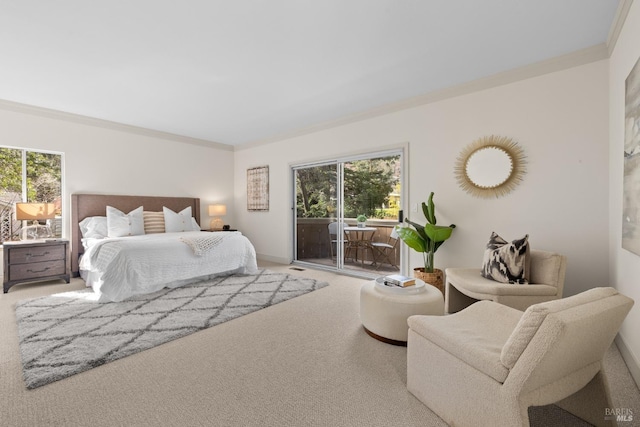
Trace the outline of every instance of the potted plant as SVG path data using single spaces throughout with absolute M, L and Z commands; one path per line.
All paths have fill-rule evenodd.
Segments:
M 434 268 L 434 255 L 437 250 L 451 235 L 456 225 L 452 224 L 448 226 L 440 226 L 436 225 L 435 207 L 433 200 L 434 193 L 431 192 L 427 203 L 422 202 L 422 210 L 428 222 L 424 226 L 411 221 L 407 217 L 406 222 L 414 228 L 406 227 L 396 226 L 396 231 L 400 239 L 406 243 L 411 248 L 418 252 L 423 254 L 424 262 L 424 267 L 414 268 L 414 277 L 418 278 L 436 287 L 444 294 L 444 271 Z
M 356 217 L 357 222 L 357 226 L 361 228 L 365 226 L 367 218 L 364 214 L 361 214 Z

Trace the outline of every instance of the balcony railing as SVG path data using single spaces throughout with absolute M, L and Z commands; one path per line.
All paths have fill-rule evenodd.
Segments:
M 328 227 L 331 222 L 335 222 L 335 219 L 325 218 L 297 218 L 297 260 L 304 261 L 318 259 L 331 259 L 331 241 Z M 367 227 L 376 227 L 376 229 L 371 242 L 387 242 L 394 226 L 397 225 L 397 221 L 387 220 L 367 220 Z M 370 264 L 374 262 L 370 251 L 362 251 L 359 255 L 364 258 L 358 260 Z M 357 226 L 356 219 L 345 219 L 345 225 L 350 226 Z M 399 266 L 399 249 L 395 250 L 395 265 Z

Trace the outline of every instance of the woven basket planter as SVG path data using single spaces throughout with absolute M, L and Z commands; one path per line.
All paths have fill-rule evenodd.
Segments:
M 424 267 L 414 268 L 414 277 L 423 281 L 427 284 L 429 284 L 435 287 L 440 290 L 444 296 L 444 272 L 439 269 L 434 269 L 434 273 L 426 273 Z

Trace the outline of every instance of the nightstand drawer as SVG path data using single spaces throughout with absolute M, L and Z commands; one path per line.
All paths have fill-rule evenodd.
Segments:
M 28 264 L 18 264 L 9 266 L 9 274 L 8 276 L 12 281 L 17 280 L 27 280 L 50 276 L 62 275 L 66 274 L 66 260 L 56 260 L 54 261 L 40 262 Z
M 10 253 L 9 263 L 12 265 L 16 264 L 35 263 L 57 260 L 65 260 L 65 245 L 52 245 L 50 246 L 43 246 L 19 248 L 13 248 Z M 54 275 L 59 273 L 50 273 Z M 61 263 L 64 267 L 64 262 Z
M 25 282 L 59 279 L 63 279 L 66 283 L 70 283 L 70 260 L 68 255 L 69 241 L 65 239 L 57 239 L 49 241 L 38 240 L 14 242 L 3 242 L 4 275 L 3 282 L 3 290 L 6 294 L 12 286 Z

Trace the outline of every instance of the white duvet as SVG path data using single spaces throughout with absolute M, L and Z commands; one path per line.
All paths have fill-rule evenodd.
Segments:
M 239 232 L 226 232 L 220 242 L 200 255 L 196 255 L 193 249 L 183 240 L 198 239 L 205 235 L 202 231 L 193 232 L 164 233 L 101 239 L 83 239 L 86 250 L 80 261 L 80 272 L 87 285 L 93 288 L 97 300 L 101 302 L 124 300 L 133 296 L 154 292 L 166 287 L 175 288 L 207 276 L 236 273 L 253 273 L 257 271 L 255 249 L 248 239 Z

